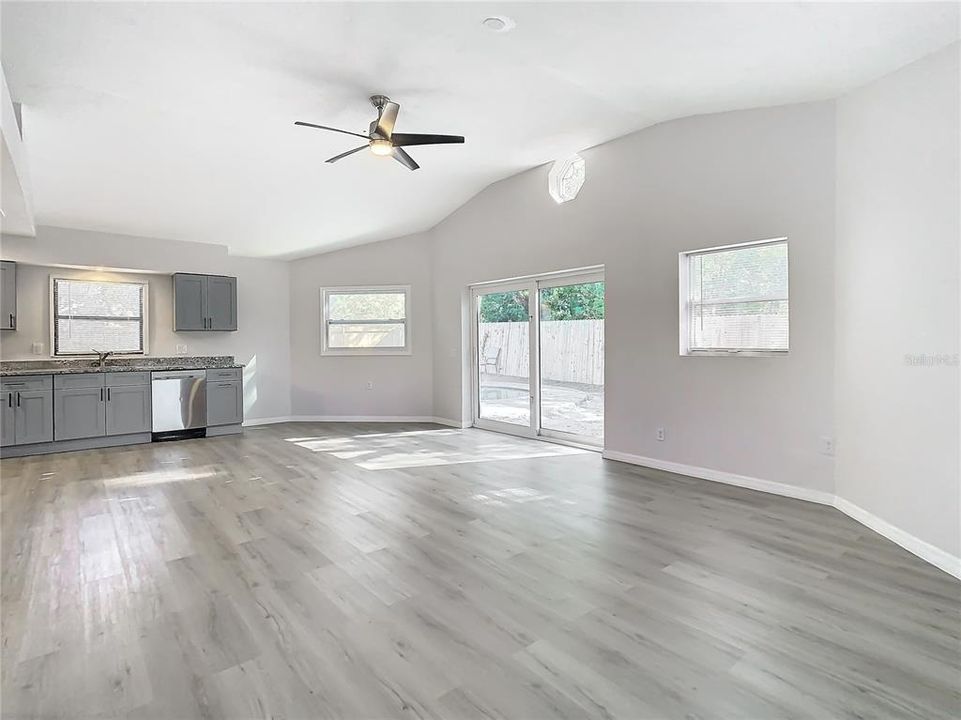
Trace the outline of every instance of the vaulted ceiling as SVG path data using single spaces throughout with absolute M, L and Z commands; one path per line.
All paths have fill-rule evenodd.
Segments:
M 693 114 L 830 98 L 938 49 L 958 38 L 957 3 L 717 3 L 353 3 L 2 3 L 2 62 L 14 100 L 23 103 L 24 139 L 31 167 L 36 223 L 229 245 L 234 254 L 291 257 L 428 229 L 493 181 L 661 121 Z M 323 160 L 356 145 L 353 138 L 293 126 L 296 119 L 364 132 L 374 114 L 367 97 L 383 92 L 402 105 L 397 131 L 465 134 L 466 145 L 410 149 L 423 168 L 413 173 L 394 162 L 363 151 L 333 166 Z M 509 15 L 517 24 L 511 33 L 493 33 L 481 23 L 489 15 Z

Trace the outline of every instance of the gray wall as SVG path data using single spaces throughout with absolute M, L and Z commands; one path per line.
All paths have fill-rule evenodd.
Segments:
M 834 105 L 830 102 L 703 116 L 665 123 L 586 151 L 587 181 L 576 200 L 559 206 L 548 197 L 546 166 L 492 185 L 434 229 L 434 391 L 436 416 L 469 420 L 469 407 L 461 401 L 469 382 L 464 359 L 467 345 L 465 289 L 470 283 L 597 264 L 606 265 L 607 310 L 606 341 L 606 446 L 608 450 L 754 477 L 814 490 L 833 491 L 832 458 L 819 453 L 819 437 L 833 434 L 832 405 L 833 379 Z M 781 235 L 790 238 L 791 354 L 782 358 L 679 357 L 678 252 Z M 656 427 L 666 428 L 666 441 L 655 441 Z
M 36 238 L 3 236 L 0 247 L 3 259 L 18 261 L 18 330 L 0 334 L 0 359 L 41 359 L 50 355 L 49 304 L 49 275 L 114 279 L 129 278 L 149 282 L 149 354 L 153 356 L 175 355 L 177 344 L 185 344 L 190 355 L 232 355 L 245 364 L 245 393 L 246 419 L 251 420 L 290 416 L 289 266 L 286 262 L 229 256 L 223 246 L 100 233 L 41 226 Z M 177 271 L 214 273 L 238 277 L 239 331 L 227 333 L 173 333 L 171 273 Z M 39 357 L 31 354 L 31 343 L 43 342 L 45 355 Z M 79 270 L 54 266 L 72 265 L 112 270 Z
M 834 104 L 829 102 L 697 117 L 666 123 L 586 151 L 588 181 L 575 202 L 557 206 L 547 194 L 545 166 L 492 185 L 428 233 L 297 260 L 291 266 L 292 403 L 295 416 L 434 416 L 460 423 L 470 421 L 466 290 L 473 283 L 598 264 L 607 265 L 607 448 L 614 451 L 750 476 L 812 490 L 833 492 L 833 458 L 819 453 L 819 437 L 833 435 L 832 403 L 833 381 Z M 678 251 L 787 235 L 791 241 L 792 352 L 785 358 L 694 358 L 678 356 Z M 320 287 L 327 285 L 412 284 L 414 351 L 410 357 L 320 357 Z M 655 428 L 666 427 L 666 441 L 655 441 Z
M 431 261 L 429 240 L 423 234 L 362 246 L 291 262 L 290 285 L 292 411 L 295 415 L 315 417 L 433 417 L 433 351 L 431 309 Z M 412 354 L 401 356 L 321 356 L 321 288 L 366 285 L 411 285 L 411 316 L 409 325 L 412 343 Z M 373 383 L 373 389 L 367 389 L 367 382 Z
M 838 495 L 889 523 L 954 556 L 961 556 L 961 468 L 959 462 L 961 368 L 958 364 L 961 299 L 959 295 L 959 246 L 961 239 L 959 168 L 959 49 L 956 45 L 911 65 L 838 101 L 837 218 L 837 287 L 836 324 L 838 340 L 836 387 L 838 436 L 836 477 Z

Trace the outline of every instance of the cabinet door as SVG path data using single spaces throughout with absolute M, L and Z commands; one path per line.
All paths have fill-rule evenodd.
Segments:
M 17 300 L 16 283 L 16 263 L 3 260 L 0 264 L 0 329 L 16 329 Z
M 55 440 L 63 440 L 105 436 L 105 387 L 89 388 L 63 388 L 54 390 Z
M 243 402 L 242 381 L 235 381 L 219 381 L 207 384 L 207 426 L 226 425 L 243 423 Z
M 7 391 L 0 394 L 0 401 L 2 401 L 2 407 L 0 407 L 0 446 L 7 446 L 15 444 L 15 411 L 14 404 L 16 392 Z
M 207 276 L 207 315 L 208 321 L 207 330 L 232 331 L 237 329 L 237 290 L 236 277 Z
M 51 442 L 53 438 L 52 390 L 23 390 L 15 393 L 15 441 L 17 445 Z
M 106 435 L 118 435 L 149 432 L 151 428 L 151 389 L 149 385 L 107 387 L 106 418 Z
M 206 305 L 207 287 L 207 277 L 202 275 L 182 274 L 175 274 L 173 278 L 174 306 L 174 331 L 201 331 L 206 329 L 207 323 L 207 309 Z

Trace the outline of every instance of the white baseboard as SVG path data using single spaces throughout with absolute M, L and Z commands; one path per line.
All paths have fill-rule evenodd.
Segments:
M 833 505 L 835 496 L 831 493 L 786 484 L 712 469 L 672 462 L 615 451 L 605 450 L 602 454 L 604 458 L 712 481 L 827 505 Z
M 831 493 L 705 468 L 651 458 L 615 451 L 603 451 L 604 458 L 722 483 L 831 506 L 929 563 L 961 580 L 961 558 L 952 555 L 908 533 L 852 503 Z
M 245 420 L 244 426 L 253 426 L 293 422 L 372 422 L 395 423 L 432 423 L 459 428 L 467 427 L 463 423 L 445 418 L 430 416 L 359 416 L 337 415 L 297 415 L 293 416 L 284 416 L 269 418 L 260 418 Z
M 930 544 L 878 517 L 857 505 L 841 497 L 835 497 L 834 506 L 843 513 L 924 560 L 957 578 L 961 579 L 961 558 L 952 555 Z

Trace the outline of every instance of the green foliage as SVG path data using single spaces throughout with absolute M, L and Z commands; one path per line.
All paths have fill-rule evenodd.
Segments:
M 575 285 L 547 288 L 541 290 L 541 318 L 546 321 L 553 320 L 603 319 L 605 311 L 604 282 L 596 282 Z M 524 290 L 484 295 L 481 299 L 480 316 L 481 322 L 524 322 L 528 320 L 528 293 Z
M 541 318 L 546 321 L 561 320 L 603 319 L 605 315 L 604 282 L 596 282 L 575 285 L 546 288 L 541 291 Z
M 511 291 L 509 292 L 488 294 L 481 297 L 480 318 L 481 322 L 523 322 L 528 320 L 528 293 L 524 291 Z

